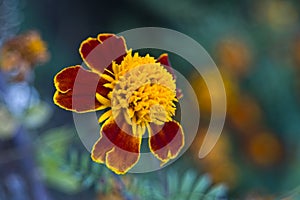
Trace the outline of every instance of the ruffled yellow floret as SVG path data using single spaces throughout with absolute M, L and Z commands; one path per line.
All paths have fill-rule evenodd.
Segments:
M 166 122 L 171 121 L 176 109 L 174 102 L 177 101 L 176 96 L 176 88 L 175 81 L 170 73 L 160 64 L 155 62 L 157 61 L 148 55 L 144 57 L 139 56 L 136 52 L 133 57 L 130 50 L 120 65 L 113 62 L 112 69 L 110 73 L 115 76 L 113 77 L 106 75 L 102 77 L 111 82 L 105 86 L 113 89 L 109 96 L 111 105 L 111 110 L 106 112 L 100 117 L 100 121 L 103 121 L 109 117 L 116 117 L 120 114 L 122 114 L 126 120 L 132 127 L 134 135 L 143 135 L 148 124 L 149 123 L 155 123 L 160 125 Z M 104 99 L 99 98 L 103 104 Z

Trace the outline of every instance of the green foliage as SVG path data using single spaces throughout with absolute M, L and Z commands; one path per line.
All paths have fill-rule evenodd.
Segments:
M 95 188 L 98 192 L 105 193 L 111 191 L 113 187 L 113 183 L 112 178 L 113 174 L 106 168 L 102 165 L 96 163 L 91 160 L 90 155 L 86 152 L 81 152 L 77 150 L 71 150 L 69 153 L 69 159 L 66 163 L 65 168 L 65 170 L 74 174 L 78 177 L 81 189 L 85 189 L 90 188 Z
M 39 103 L 32 106 L 27 110 L 23 117 L 23 124 L 28 128 L 33 129 L 37 128 L 46 123 L 49 119 L 52 113 L 52 111 L 47 103 L 43 102 L 39 102 Z
M 146 199 L 163 200 L 167 199 L 178 200 L 218 199 L 222 197 L 226 194 L 226 188 L 222 185 L 212 186 L 211 181 L 208 175 L 198 176 L 196 172 L 189 170 L 182 174 L 173 169 L 155 172 L 156 176 L 128 174 L 124 176 L 117 175 L 107 169 L 104 165 L 100 165 L 92 161 L 88 152 L 79 150 L 74 143 L 74 133 L 72 129 L 63 127 L 51 130 L 46 133 L 40 138 L 37 146 L 38 150 L 38 160 L 44 174 L 44 178 L 49 185 L 66 193 L 74 194 L 84 190 L 93 188 L 95 192 L 106 194 L 117 190 L 126 199 Z
M 296 199 L 300 199 L 300 186 L 299 186 L 294 189 L 290 191 L 285 194 L 280 196 L 281 197 L 276 198 L 276 200 L 285 199 L 287 200 L 292 199 L 290 200 Z
M 37 152 L 38 152 L 37 156 L 39 164 L 42 170 L 44 177 L 46 181 L 50 186 L 52 185 L 60 189 L 65 192 L 71 193 L 74 191 L 79 190 L 80 186 L 78 177 L 72 173 L 67 171 L 65 166 L 66 164 L 64 156 L 66 151 L 67 151 L 67 147 L 71 140 L 72 133 L 70 129 L 63 127 L 65 128 L 58 128 L 50 130 L 43 134 L 43 136 L 39 139 L 37 147 Z
M 0 104 L 0 139 L 7 138 L 11 137 L 14 130 L 17 124 L 16 120 L 15 119 L 3 104 Z
M 38 160 L 46 182 L 49 186 L 69 194 L 75 194 L 85 190 L 92 189 L 103 194 L 110 193 L 115 186 L 114 174 L 105 167 L 92 161 L 88 152 L 84 149 L 83 151 L 76 147 L 76 137 L 74 129 L 63 127 L 61 128 L 57 128 L 50 130 L 43 134 L 37 144 Z
M 146 179 L 139 179 L 135 178 L 128 187 L 129 192 L 138 196 L 137 199 L 141 199 L 168 200 L 195 200 L 226 199 L 226 188 L 224 185 L 220 185 L 212 186 L 211 181 L 208 175 L 203 175 L 199 177 L 197 175 L 193 170 L 188 170 L 182 175 L 174 170 L 166 171 L 165 180 L 155 179 L 156 180 Z

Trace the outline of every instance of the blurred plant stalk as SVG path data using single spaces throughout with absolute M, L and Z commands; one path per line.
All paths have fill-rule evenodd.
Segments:
M 0 140 L 0 174 L 1 178 L 0 187 L 0 199 L 21 200 L 41 200 L 48 199 L 46 191 L 41 181 L 33 156 L 34 154 L 31 140 L 24 128 L 20 126 L 21 127 L 16 128 L 15 132 L 12 137 L 4 139 L 2 137 Z

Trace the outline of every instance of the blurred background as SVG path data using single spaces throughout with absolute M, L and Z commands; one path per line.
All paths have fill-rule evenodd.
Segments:
M 69 1 L 47 0 L 0 0 L 0 162 L 0 199 L 28 200 L 35 199 L 166 199 L 300 199 L 300 138 L 300 83 L 297 79 L 300 75 L 300 1 L 285 0 L 203 1 L 189 0 L 115 1 L 77 0 Z M 146 26 L 155 26 L 173 29 L 188 35 L 202 45 L 214 60 L 222 75 L 226 89 L 228 105 L 226 122 L 220 139 L 210 154 L 203 159 L 198 159 L 198 152 L 209 123 L 210 115 L 210 100 L 208 90 L 200 74 L 195 74 L 191 65 L 171 53 L 170 59 L 174 68 L 185 75 L 197 94 L 201 116 L 199 131 L 191 147 L 175 162 L 162 170 L 145 174 L 129 174 L 122 176 L 115 175 L 104 166 L 92 162 L 88 152 L 80 142 L 73 123 L 72 113 L 56 107 L 52 101 L 54 91 L 53 78 L 62 68 L 82 63 L 78 50 L 81 41 L 90 36 L 94 37 L 99 33 L 118 33 L 126 30 Z

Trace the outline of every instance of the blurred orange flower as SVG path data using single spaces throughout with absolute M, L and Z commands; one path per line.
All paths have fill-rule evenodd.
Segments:
M 200 129 L 191 147 L 191 151 L 195 159 L 197 164 L 199 164 L 200 168 L 204 170 L 205 172 L 209 173 L 215 183 L 224 182 L 230 187 L 233 188 L 235 187 L 238 181 L 239 177 L 239 170 L 237 166 L 234 162 L 231 157 L 232 152 L 232 145 L 228 136 L 224 131 L 218 141 L 209 154 L 203 159 L 199 159 L 198 154 L 200 148 L 204 138 L 205 129 Z
M 260 131 L 253 135 L 246 144 L 246 147 L 249 155 L 252 161 L 259 166 L 264 167 L 268 167 L 272 166 L 276 164 L 282 159 L 283 155 L 283 146 L 279 139 L 272 133 L 268 131 Z
M 14 76 L 14 80 L 18 81 L 22 81 L 30 70 L 38 64 L 41 64 L 47 61 L 49 57 L 49 54 L 47 50 L 47 46 L 45 42 L 41 38 L 39 33 L 35 31 L 29 31 L 29 32 L 19 35 L 8 40 L 4 43 L 0 51 L 0 65 L 2 70 L 6 72 L 11 72 L 15 71 L 16 75 Z
M 240 96 L 228 111 L 227 114 L 229 123 L 232 128 L 239 133 L 253 135 L 253 132 L 256 132 L 261 126 L 261 122 L 263 121 L 262 112 L 259 106 L 255 100 L 249 96 L 245 95 L 244 96 L 240 95 Z
M 192 85 L 196 95 L 197 95 L 197 99 L 199 103 L 199 105 L 203 118 L 209 118 L 211 113 L 211 105 L 210 94 L 206 84 L 204 80 L 200 77 L 192 77 Z M 239 97 L 239 90 L 238 85 L 230 75 L 223 70 L 221 73 L 224 85 L 226 91 L 227 101 L 227 110 L 228 110 L 232 109 L 235 105 Z M 216 90 L 212 91 L 216 94 L 221 93 L 221 91 Z
M 292 53 L 293 59 L 298 70 L 299 70 L 300 66 L 300 33 L 298 33 L 298 34 L 292 42 Z
M 273 1 L 265 0 L 263 1 L 257 1 L 257 3 L 256 8 L 257 6 L 256 12 L 253 12 L 258 21 L 262 21 L 263 22 L 274 30 L 281 31 L 285 31 L 288 29 L 292 29 L 297 25 L 297 21 L 299 17 L 299 15 L 297 11 L 297 9 L 295 9 L 296 5 L 291 1 L 271 0 Z
M 225 38 L 218 43 L 217 47 L 217 51 L 218 65 L 227 73 L 228 73 L 235 76 L 233 77 L 241 77 L 245 75 L 249 71 L 250 63 L 252 59 L 252 56 L 249 48 L 246 43 L 242 40 L 234 38 Z
M 120 194 L 116 193 L 110 193 L 105 195 L 101 194 L 99 195 L 98 198 L 100 200 L 124 200 L 124 199 Z
M 57 90 L 54 95 L 54 103 L 64 109 L 81 113 L 102 110 L 106 111 L 99 117 L 99 123 L 104 122 L 100 131 L 100 138 L 94 145 L 91 156 L 94 161 L 100 163 L 104 163 L 110 169 L 118 174 L 124 174 L 129 170 L 138 162 L 140 155 L 140 148 L 143 136 L 147 130 L 149 134 L 148 144 L 151 151 L 163 164 L 176 157 L 184 145 L 184 137 L 182 128 L 179 123 L 172 119 L 175 114 L 176 107 L 175 104 L 181 95 L 176 89 L 175 79 L 168 58 L 168 54 L 161 55 L 157 60 L 149 55 L 143 56 L 139 56 L 137 52 L 132 56 L 132 51 L 127 49 L 124 39 L 113 34 L 99 34 L 97 38 L 89 38 L 82 42 L 79 51 L 82 58 L 89 69 L 88 71 L 79 65 L 68 67 L 59 72 L 54 79 L 55 86 Z M 75 89 L 75 82 L 79 84 L 78 89 Z

